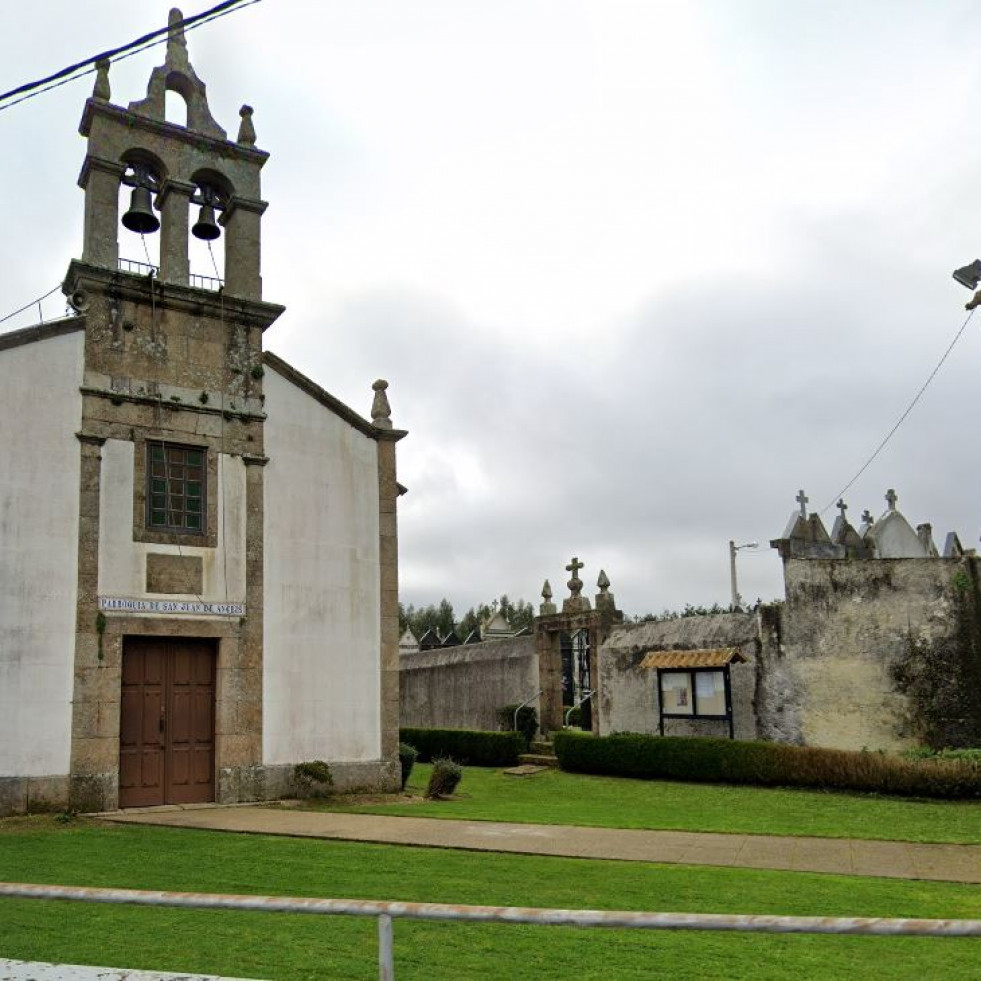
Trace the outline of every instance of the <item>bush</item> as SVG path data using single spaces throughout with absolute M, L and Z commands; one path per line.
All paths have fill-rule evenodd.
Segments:
M 539 725 L 537 711 L 533 706 L 527 705 L 519 709 L 517 704 L 505 706 L 498 710 L 498 720 L 502 731 L 515 731 L 515 712 L 517 711 L 517 731 L 525 736 L 526 748 L 538 733 Z
M 399 747 L 399 758 L 401 770 L 401 789 L 404 790 L 418 755 L 418 751 L 412 746 L 406 743 L 400 742 Z
M 580 705 L 576 705 L 570 710 L 568 710 L 568 716 L 566 724 L 570 727 L 581 728 L 582 720 L 582 709 Z
M 326 796 L 333 785 L 333 780 L 329 765 L 321 760 L 298 763 L 294 768 L 294 778 L 301 793 L 307 796 L 319 797 Z
M 523 734 L 513 732 L 495 732 L 449 729 L 428 729 L 406 728 L 400 730 L 400 740 L 414 746 L 418 751 L 418 759 L 424 763 L 443 757 L 451 758 L 465 765 L 488 766 L 511 766 L 516 764 L 519 756 L 526 748 Z
M 598 737 L 565 731 L 554 734 L 554 748 L 561 768 L 567 771 L 653 779 L 815 788 L 872 792 L 892 795 L 956 799 L 981 798 L 981 767 L 975 761 L 962 759 L 912 760 L 877 752 L 853 752 L 767 743 L 708 738 L 676 738 L 627 733 Z
M 463 773 L 462 767 L 451 759 L 439 758 L 433 761 L 433 765 L 425 797 L 435 799 L 452 795 L 462 779 Z

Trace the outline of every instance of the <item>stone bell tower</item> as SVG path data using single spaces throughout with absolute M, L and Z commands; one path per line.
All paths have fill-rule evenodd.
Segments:
M 210 115 L 205 86 L 189 63 L 180 10 L 172 10 L 165 62 L 151 73 L 146 97 L 125 107 L 111 103 L 108 62 L 99 63 L 93 95 L 86 103 L 80 127 L 88 147 L 78 183 L 86 194 L 82 258 L 71 263 L 62 289 L 84 325 L 78 570 L 71 762 L 71 805 L 83 809 L 115 807 L 127 784 L 125 723 L 121 750 L 120 685 L 125 696 L 124 652 L 142 638 L 165 638 L 211 650 L 213 780 L 201 799 L 233 800 L 257 795 L 247 784 L 262 763 L 263 514 L 264 416 L 262 335 L 284 309 L 263 301 L 260 270 L 261 170 L 269 155 L 256 148 L 251 107 L 244 106 L 234 142 Z M 208 242 L 224 235 L 224 279 L 190 275 L 188 245 L 191 234 Z M 119 221 L 131 232 L 160 235 L 160 266 L 120 260 Z M 166 92 L 178 92 L 188 107 L 186 127 L 165 121 Z M 120 217 L 120 185 L 131 189 L 128 210 Z

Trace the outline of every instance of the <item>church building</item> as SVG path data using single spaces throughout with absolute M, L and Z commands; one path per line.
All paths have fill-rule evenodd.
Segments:
M 172 11 L 165 64 L 152 71 L 146 97 L 125 107 L 112 103 L 107 62 L 101 62 L 79 127 L 88 144 L 78 183 L 85 194 L 82 257 L 70 262 L 63 288 L 74 316 L 0 336 L 0 814 L 46 809 L 108 810 L 118 807 L 259 800 L 293 794 L 296 763 L 327 761 L 335 788 L 398 789 L 398 613 L 396 444 L 406 433 L 393 427 L 384 381 L 375 381 L 369 421 L 264 348 L 264 335 L 285 309 L 262 298 L 260 174 L 269 154 L 257 148 L 251 107 L 243 106 L 235 140 L 210 116 L 205 86 L 189 63 L 179 11 Z M 190 275 L 189 236 L 224 243 L 224 278 Z M 120 260 L 119 222 L 133 233 L 159 236 L 159 266 Z M 166 121 L 166 93 L 177 92 L 187 105 L 187 126 Z

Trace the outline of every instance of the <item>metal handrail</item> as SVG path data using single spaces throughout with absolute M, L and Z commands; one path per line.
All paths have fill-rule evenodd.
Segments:
M 595 690 L 590 690 L 586 689 L 586 694 L 573 704 L 566 712 L 564 718 L 564 725 L 569 726 L 569 718 L 571 714 L 575 709 L 591 699 L 592 696 L 596 693 Z
M 655 930 L 698 930 L 759 933 L 953 937 L 981 937 L 981 920 L 795 916 L 733 914 L 580 910 L 460 905 L 371 900 L 258 896 L 154 891 L 0 882 L 0 896 L 24 899 L 54 899 L 111 904 L 212 909 L 237 909 L 253 911 L 338 915 L 371 916 L 378 917 L 379 981 L 394 981 L 392 918 L 440 921 L 456 921 Z
M 122 271 L 144 275 L 159 276 L 159 266 L 153 264 L 121 257 L 118 257 L 118 268 Z
M 513 731 L 518 731 L 518 715 L 520 710 L 542 695 L 544 690 L 540 689 L 537 693 L 518 705 L 514 713 L 513 722 Z
M 218 277 L 208 276 L 190 272 L 189 277 L 191 287 L 216 291 L 222 290 L 224 286 L 224 281 Z

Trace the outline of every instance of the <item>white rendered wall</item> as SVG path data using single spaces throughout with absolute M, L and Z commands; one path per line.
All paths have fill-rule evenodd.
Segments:
M 61 776 L 69 773 L 78 552 L 80 447 L 75 435 L 81 422 L 81 386 L 84 333 L 80 331 L 0 351 L 0 689 L 0 776 Z
M 135 444 L 130 441 L 108 439 L 103 447 L 100 490 L 99 596 L 146 599 L 146 557 L 148 553 L 176 554 L 201 557 L 203 570 L 201 595 L 167 595 L 169 599 L 200 599 L 206 602 L 245 602 L 245 559 L 246 491 L 245 466 L 241 459 L 221 454 L 218 460 L 217 548 L 142 543 L 133 541 L 134 475 Z
M 367 761 L 380 759 L 380 585 L 377 465 L 377 444 L 271 369 L 263 380 L 266 399 L 265 449 L 270 461 L 264 469 L 265 563 L 263 758 L 266 764 L 289 764 L 308 760 Z

